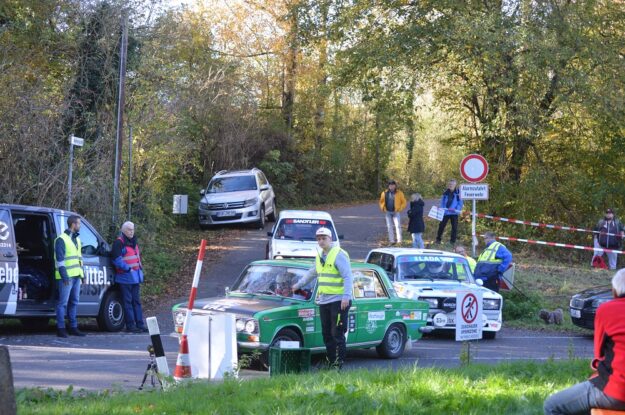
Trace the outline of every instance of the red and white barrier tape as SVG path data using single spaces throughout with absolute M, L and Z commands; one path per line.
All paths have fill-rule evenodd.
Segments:
M 597 248 L 579 245 L 551 242 L 532 240 L 513 237 L 507 237 L 497 236 L 496 239 L 510 241 L 521 242 L 531 244 L 543 245 L 574 249 L 593 251 L 596 253 L 604 253 L 602 252 L 611 253 L 624 254 L 625 251 L 603 248 Z
M 527 225 L 535 227 L 552 229 L 557 230 L 564 230 L 574 232 L 583 232 L 587 233 L 600 234 L 601 232 L 590 229 L 550 224 L 528 221 L 520 220 L 512 218 L 508 218 L 500 217 L 478 213 L 477 217 L 489 219 L 494 221 L 507 222 L 511 223 Z M 602 233 L 610 236 L 620 236 L 620 235 L 609 233 Z

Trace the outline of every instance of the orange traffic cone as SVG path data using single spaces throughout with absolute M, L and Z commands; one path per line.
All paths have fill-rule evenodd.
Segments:
M 174 374 L 174 380 L 179 381 L 184 380 L 192 377 L 189 356 L 189 349 L 188 345 L 187 336 L 183 334 L 180 344 L 179 352 L 175 369 Z

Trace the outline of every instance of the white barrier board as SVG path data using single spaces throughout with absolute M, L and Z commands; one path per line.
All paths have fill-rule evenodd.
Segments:
M 226 372 L 233 374 L 237 364 L 237 350 L 235 316 L 226 312 L 213 315 L 193 315 L 190 319 L 188 336 L 189 354 L 192 376 L 196 378 L 215 380 L 223 379 Z

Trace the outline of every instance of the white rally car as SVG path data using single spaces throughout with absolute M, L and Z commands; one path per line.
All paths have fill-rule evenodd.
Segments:
M 456 302 L 456 292 L 465 290 L 482 291 L 483 295 L 483 339 L 494 339 L 502 326 L 502 311 L 503 299 L 501 295 L 482 286 L 474 280 L 467 261 L 463 256 L 453 253 L 435 250 L 398 248 L 379 248 L 369 252 L 366 262 L 378 265 L 387 271 L 399 296 L 428 302 L 430 306 L 427 325 L 439 330 L 455 330 Z
M 295 210 L 282 210 L 272 231 L 266 234 L 272 238 L 268 241 L 266 252 L 266 259 L 295 258 L 313 258 L 316 256 L 318 247 L 315 234 L 318 228 L 325 227 L 329 229 L 332 233 L 332 238 L 335 246 L 340 246 L 339 239 L 342 239 L 342 235 L 337 235 L 331 215 L 327 212 L 319 211 Z

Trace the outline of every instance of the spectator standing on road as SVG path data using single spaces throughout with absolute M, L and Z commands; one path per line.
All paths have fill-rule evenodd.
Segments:
M 508 268 L 512 262 L 512 254 L 504 245 L 496 241 L 496 234 L 492 232 L 485 232 L 484 239 L 486 247 L 479 257 L 475 266 L 474 277 L 483 281 L 483 286 L 498 293 L 499 291 L 499 282 L 503 274 Z
M 545 415 L 568 414 L 590 414 L 591 408 L 597 408 L 617 410 L 625 410 L 625 320 L 623 316 L 625 312 L 625 269 L 620 269 L 612 279 L 612 292 L 614 299 L 599 306 L 596 312 L 594 323 L 594 357 L 590 365 L 595 372 L 589 379 L 549 396 L 544 403 L 544 411 Z
M 347 252 L 338 247 L 333 247 L 332 238 L 332 233 L 328 228 L 322 227 L 316 231 L 316 239 L 321 250 L 316 257 L 315 264 L 299 282 L 293 285 L 293 291 L 297 291 L 316 277 L 318 284 L 316 303 L 319 308 L 323 340 L 326 348 L 328 363 L 333 367 L 341 370 L 346 354 L 346 341 L 345 334 L 347 330 L 348 314 L 352 301 L 352 283 L 353 279 L 349 256 Z
M 417 248 L 424 249 L 424 242 L 422 237 L 425 227 L 423 218 L 424 204 L 422 197 L 418 192 L 411 195 L 410 206 L 408 212 L 409 221 L 408 228 L 408 232 L 411 233 L 413 242 L 413 248 Z
M 135 234 L 135 225 L 129 221 L 122 224 L 120 236 L 113 242 L 111 254 L 116 271 L 115 281 L 120 287 L 124 309 L 124 313 L 127 332 L 135 333 L 146 332 L 148 331 L 144 324 L 143 319 L 142 307 L 140 297 L 140 285 L 144 280 L 140 251 Z
M 606 209 L 606 210 L 604 218 L 598 222 L 595 228 L 595 231 L 600 233 L 594 239 L 594 243 L 595 247 L 620 250 L 624 232 L 623 224 L 619 220 L 615 218 L 613 210 L 610 208 Z M 615 270 L 617 266 L 617 253 L 606 252 L 608 259 L 609 270 Z
M 455 244 L 457 238 L 458 216 L 463 207 L 463 200 L 460 198 L 459 189 L 457 189 L 457 182 L 454 178 L 448 182 L 448 186 L 441 198 L 439 208 L 446 209 L 442 220 L 439 225 L 436 239 L 436 243 L 440 244 L 442 239 L 443 233 L 448 222 L 451 221 L 452 228 L 450 238 L 450 244 Z
M 379 202 L 380 209 L 385 213 L 385 216 L 388 232 L 389 243 L 394 245 L 396 241 L 400 245 L 402 241 L 401 219 L 400 214 L 406 207 L 406 200 L 402 191 L 397 188 L 397 184 L 395 180 L 390 180 L 388 183 L 388 188 L 382 192 Z
M 79 233 L 81 222 L 80 217 L 72 215 L 67 218 L 67 224 L 68 228 L 55 240 L 55 262 L 56 270 L 55 275 L 58 298 L 56 304 L 57 336 L 67 339 L 68 335 L 80 336 L 86 336 L 78 329 L 77 314 L 77 307 L 79 302 L 81 282 L 84 275 L 82 257 L 82 248 Z M 69 324 L 69 329 L 66 329 L 65 322 L 65 317 L 67 313 Z

